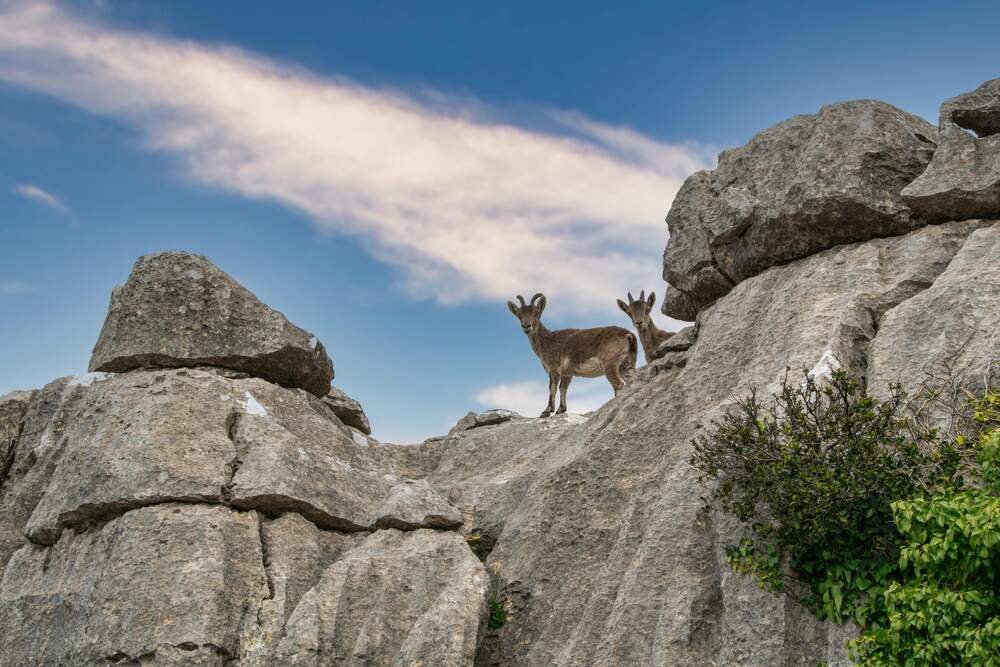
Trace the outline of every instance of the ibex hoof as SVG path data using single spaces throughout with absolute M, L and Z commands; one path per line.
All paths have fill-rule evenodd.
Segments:
M 548 410 L 545 411 L 540 414 L 540 418 L 545 418 L 549 417 L 552 413 Z
M 561 406 L 556 412 L 555 414 L 561 414 L 566 413 L 567 410 L 565 406 Z

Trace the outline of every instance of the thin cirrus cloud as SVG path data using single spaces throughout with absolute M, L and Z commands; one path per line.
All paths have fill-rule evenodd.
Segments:
M 65 213 L 69 211 L 64 203 L 56 196 L 36 185 L 28 183 L 21 183 L 11 187 L 11 192 L 30 200 L 41 204 L 51 209 L 61 213 Z
M 659 257 L 667 236 L 663 218 L 684 177 L 707 164 L 706 152 L 697 146 L 662 143 L 626 128 L 608 126 L 571 112 L 539 112 L 554 131 L 534 130 L 496 120 L 502 113 L 479 103 L 436 93 L 419 94 L 364 86 L 346 79 L 320 76 L 233 47 L 202 44 L 117 28 L 105 21 L 75 14 L 52 2 L 0 5 L 0 81 L 45 93 L 94 113 L 119 119 L 140 129 L 148 148 L 175 156 L 190 179 L 250 198 L 273 200 L 305 212 L 319 228 L 357 236 L 375 257 L 398 268 L 405 286 L 418 296 L 429 296 L 446 303 L 474 299 L 505 299 L 517 292 L 545 291 L 556 310 L 609 311 L 621 291 L 652 286 L 659 281 Z

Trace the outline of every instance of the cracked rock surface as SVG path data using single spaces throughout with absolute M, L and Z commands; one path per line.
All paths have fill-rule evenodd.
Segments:
M 759 133 L 743 146 L 722 152 L 716 170 L 698 172 L 689 177 L 676 196 L 666 219 L 670 236 L 664 257 L 664 278 L 669 284 L 662 309 L 664 314 L 683 320 L 693 320 L 699 310 L 730 291 L 734 285 L 774 265 L 801 258 L 835 245 L 906 233 L 919 225 L 900 196 L 900 190 L 923 172 L 934 153 L 936 129 L 921 119 L 880 101 L 862 100 L 826 105 L 817 114 L 796 116 Z
M 122 372 L 139 368 L 162 367 L 217 366 L 244 372 L 290 388 L 302 388 L 319 397 L 326 395 L 334 376 L 333 367 L 323 345 L 312 335 L 291 323 L 279 312 L 269 307 L 202 256 L 184 252 L 165 252 L 139 257 L 126 284 L 113 290 L 107 317 L 88 366 L 91 371 Z

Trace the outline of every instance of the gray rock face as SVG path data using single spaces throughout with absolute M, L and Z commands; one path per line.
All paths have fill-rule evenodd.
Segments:
M 926 168 L 934 150 L 936 131 L 927 122 L 882 102 L 863 100 L 825 106 L 816 114 L 793 117 L 758 134 L 744 146 L 721 153 L 716 171 L 694 173 L 679 190 L 667 218 L 670 235 L 664 258 L 664 278 L 671 286 L 664 299 L 663 314 L 692 321 L 699 310 L 730 291 L 736 284 L 768 268 L 840 244 L 905 233 L 918 225 L 898 193 Z
M 179 252 L 165 252 L 141 257 L 136 263 L 127 283 L 113 291 L 108 315 L 90 361 L 90 371 L 122 372 L 139 368 L 217 366 L 245 372 L 290 388 L 302 388 L 321 398 L 328 393 L 333 375 L 333 366 L 322 344 L 313 336 L 292 324 L 280 313 L 263 304 L 252 294 L 202 256 Z
M 0 489 L 1 491 L 8 471 L 13 462 L 14 448 L 16 439 L 20 433 L 23 422 L 31 400 L 37 392 L 33 391 L 16 391 L 0 396 Z
M 751 387 L 775 391 L 788 366 L 822 373 L 840 365 L 862 373 L 874 363 L 873 351 L 885 343 L 879 321 L 943 279 L 957 253 L 970 252 L 979 242 L 968 236 L 984 224 L 971 222 L 927 227 L 903 236 L 837 247 L 800 261 L 772 268 L 744 281 L 700 315 L 697 339 L 683 354 L 687 362 L 645 374 L 589 418 L 569 421 L 523 420 L 451 437 L 430 482 L 469 514 L 465 529 L 481 531 L 497 541 L 486 564 L 498 573 L 513 618 L 480 649 L 477 665 L 779 665 L 848 664 L 844 643 L 852 630 L 820 623 L 794 602 L 760 591 L 754 582 L 729 570 L 724 550 L 740 536 L 732 520 L 704 511 L 695 472 L 688 464 L 691 438 Z
M 912 183 L 902 190 L 903 199 L 918 214 L 932 221 L 955 220 L 981 217 L 1000 218 L 1000 79 L 994 79 L 983 84 L 975 90 L 947 100 L 941 106 L 939 124 L 939 146 L 926 170 Z
M 884 388 L 897 381 L 912 392 L 924 384 L 934 385 L 935 379 L 951 375 L 962 384 L 981 385 L 991 375 L 1000 374 L 1000 222 L 972 233 L 946 269 L 929 288 L 886 313 L 870 353 L 871 361 L 868 376 L 870 387 Z
M 493 409 L 484 412 L 478 413 L 470 411 L 455 424 L 449 432 L 449 435 L 468 430 L 485 426 L 491 426 L 515 419 L 519 419 L 523 417 L 515 412 L 509 410 L 499 409 Z
M 460 527 L 463 522 L 461 513 L 431 488 L 426 480 L 406 480 L 393 486 L 388 497 L 376 512 L 375 528 L 395 528 L 401 530 L 412 530 L 420 528 L 434 528 L 448 530 Z
M 368 419 L 360 403 L 339 389 L 333 387 L 322 400 L 345 425 L 354 428 L 367 435 L 371 435 L 371 427 Z
M 240 513 L 218 506 L 168 504 L 131 511 L 101 526 L 80 532 L 66 530 L 54 546 L 26 545 L 10 561 L 0 589 L 0 633 L 5 639 L 0 665 L 14 667 L 30 665 L 138 664 L 222 664 L 225 658 L 238 654 L 240 625 L 245 615 L 254 614 L 268 592 L 258 534 L 257 513 Z
M 479 620 L 483 612 L 487 574 L 459 534 L 425 530 L 406 532 L 380 530 L 325 571 L 318 584 L 305 594 L 290 617 L 276 653 L 276 665 L 432 665 L 446 667 L 471 665 L 475 654 Z

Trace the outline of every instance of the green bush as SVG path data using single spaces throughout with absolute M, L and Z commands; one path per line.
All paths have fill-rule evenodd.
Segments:
M 853 658 L 863 665 L 1000 665 L 1000 392 L 988 391 L 970 406 L 979 432 L 968 437 L 945 437 L 915 418 L 898 386 L 884 402 L 866 395 L 861 385 L 839 370 L 822 386 L 807 375 L 799 386 L 786 383 L 766 407 L 753 393 L 694 443 L 692 462 L 711 491 L 707 502 L 733 514 L 750 527 L 750 535 L 731 548 L 727 557 L 734 570 L 753 576 L 764 588 L 793 595 L 820 617 L 839 621 L 851 618 L 865 629 L 852 646 Z

